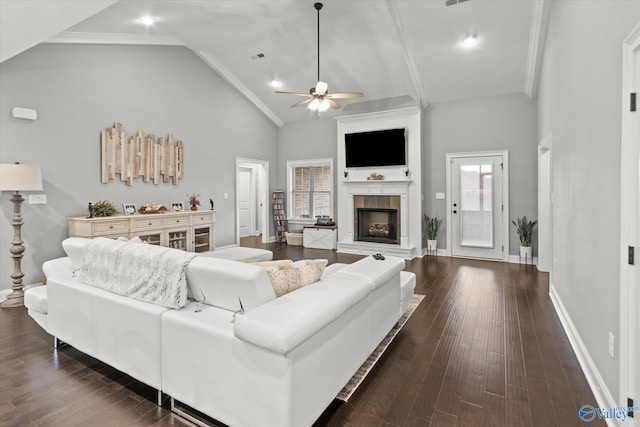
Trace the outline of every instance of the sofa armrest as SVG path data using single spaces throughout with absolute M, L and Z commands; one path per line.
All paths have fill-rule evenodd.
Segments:
M 368 281 L 371 287 L 371 291 L 376 289 L 403 270 L 405 266 L 405 261 L 401 258 L 390 256 L 386 256 L 384 260 L 376 260 L 371 255 L 354 263 L 348 265 L 337 271 L 342 274 L 351 275 Z
M 371 291 L 370 285 L 366 280 L 348 275 L 344 275 L 339 271 L 326 278 L 292 292 L 260 306 L 249 312 L 237 317 L 234 324 L 234 333 L 237 338 L 276 353 L 286 355 L 368 296 Z
M 53 277 L 68 277 L 73 275 L 73 267 L 71 261 L 69 257 L 62 257 L 60 258 L 54 259 L 47 261 L 43 264 L 42 269 L 44 274 L 46 278 Z

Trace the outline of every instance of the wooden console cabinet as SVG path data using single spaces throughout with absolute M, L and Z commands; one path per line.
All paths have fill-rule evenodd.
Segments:
M 214 233 L 215 211 L 203 211 L 168 212 L 161 214 L 139 214 L 128 216 L 117 216 L 96 218 L 76 217 L 68 218 L 68 233 L 70 237 L 83 237 L 90 238 L 101 237 L 114 238 L 123 237 L 130 238 L 137 236 L 147 243 L 189 251 L 202 252 L 214 250 Z

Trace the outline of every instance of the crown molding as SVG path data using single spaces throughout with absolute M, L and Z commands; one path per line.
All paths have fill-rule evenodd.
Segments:
M 76 32 L 66 31 L 53 36 L 42 43 L 79 44 L 105 44 L 128 45 L 151 45 L 174 46 L 183 46 L 186 44 L 179 39 L 172 36 L 158 35 L 110 33 Z
M 400 16 L 400 12 L 398 7 L 397 0 L 387 0 L 386 2 L 389 13 L 400 42 L 407 66 L 409 72 L 415 89 L 420 99 L 420 102 L 423 108 L 427 108 L 429 103 L 425 95 L 421 84 L 417 66 L 413 57 L 410 43 Z
M 527 61 L 527 70 L 525 88 L 525 93 L 531 98 L 535 97 L 537 92 L 547 31 L 549 20 L 551 6 L 548 0 L 538 0 L 533 3 L 532 19 L 531 22 Z

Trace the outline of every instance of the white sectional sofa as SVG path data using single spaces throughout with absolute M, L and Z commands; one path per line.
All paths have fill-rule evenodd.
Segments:
M 187 405 L 219 421 L 232 426 L 311 426 L 402 315 L 415 286 L 415 275 L 402 271 L 405 260 L 389 257 L 381 261 L 368 257 L 349 265 L 336 264 L 328 267 L 320 280 L 276 299 L 268 274 L 260 267 L 245 263 L 208 257 L 195 257 L 186 268 L 186 278 L 191 298 L 183 308 L 173 309 L 119 295 L 81 283 L 73 273 L 80 263 L 84 242 L 72 241 L 64 244 L 69 256 L 47 262 L 43 267 L 48 280 L 45 293 L 35 288 L 28 291 L 25 300 L 32 316 L 53 336 L 159 390 L 172 398 L 172 408 L 177 409 L 177 402 Z

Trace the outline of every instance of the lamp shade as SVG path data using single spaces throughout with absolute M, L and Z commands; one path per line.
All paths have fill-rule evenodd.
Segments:
M 35 165 L 19 164 L 0 164 L 0 191 L 42 191 L 43 187 L 42 182 L 41 168 Z

